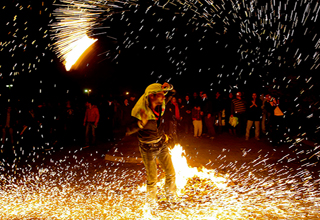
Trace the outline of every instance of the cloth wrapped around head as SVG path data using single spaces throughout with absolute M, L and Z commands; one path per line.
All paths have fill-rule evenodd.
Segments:
M 165 94 L 166 95 L 173 87 L 168 84 L 169 85 L 169 89 L 168 87 L 163 87 L 163 85 L 159 83 L 153 83 L 146 88 L 145 92 L 140 98 L 135 105 L 132 110 L 131 115 L 136 118 L 140 120 L 141 120 L 140 112 L 142 108 L 146 113 L 148 117 L 148 120 L 155 120 L 155 116 L 152 111 L 149 107 L 149 101 L 148 97 L 150 94 L 154 94 L 160 92 L 164 92 Z M 162 107 L 161 116 L 164 114 L 165 106 L 165 100 L 164 100 L 161 107 Z

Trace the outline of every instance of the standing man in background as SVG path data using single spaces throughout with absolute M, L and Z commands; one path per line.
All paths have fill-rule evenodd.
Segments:
M 238 135 L 239 136 L 243 135 L 243 134 L 245 131 L 246 121 L 245 117 L 246 109 L 246 105 L 244 101 L 241 96 L 241 92 L 237 92 L 236 94 L 236 98 L 232 100 L 231 109 L 231 113 L 230 117 L 237 117 L 238 119 L 238 123 L 234 129 L 234 133 Z
M 260 123 L 262 112 L 261 108 L 262 104 L 262 101 L 258 98 L 256 93 L 254 93 L 253 92 L 251 101 L 248 104 L 248 112 L 247 116 L 248 120 L 247 119 L 246 135 L 246 139 L 244 140 L 249 140 L 250 134 L 250 130 L 254 122 L 255 130 L 255 138 L 256 140 L 260 140 Z
M 100 116 L 99 111 L 96 105 L 93 105 L 91 101 L 88 101 L 86 104 L 87 108 L 85 114 L 83 126 L 85 126 L 86 130 L 85 131 L 85 148 L 89 147 L 89 133 L 91 129 L 92 139 L 92 144 L 94 145 L 96 144 L 96 140 L 95 129 L 97 128 Z

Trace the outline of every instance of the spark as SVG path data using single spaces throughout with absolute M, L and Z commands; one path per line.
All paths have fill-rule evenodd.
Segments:
M 35 168 L 30 165 L 16 170 L 18 175 L 0 175 L 2 184 L 0 190 L 1 195 L 0 202 L 0 219 L 9 219 L 40 218 L 114 219 L 164 219 L 170 216 L 175 219 L 183 219 L 187 217 L 193 219 L 207 219 L 211 218 L 220 219 L 250 219 L 283 218 L 291 219 L 318 218 L 320 214 L 318 208 L 320 195 L 319 188 L 319 182 L 308 170 L 300 168 L 295 171 L 284 166 L 282 169 L 277 169 L 275 164 L 266 164 L 268 157 L 268 153 L 255 159 L 249 163 L 237 164 L 237 161 L 222 165 L 221 169 L 229 167 L 228 173 L 223 175 L 212 169 L 191 167 L 187 164 L 184 150 L 180 145 L 176 145 L 171 151 L 173 161 L 177 176 L 177 183 L 181 200 L 171 208 L 167 208 L 162 201 L 164 194 L 164 172 L 159 174 L 160 180 L 158 186 L 160 190 L 158 194 L 160 196 L 158 216 L 151 213 L 149 208 L 145 201 L 145 184 L 140 184 L 143 180 L 144 172 L 141 168 L 137 170 L 118 162 L 99 163 L 85 162 L 76 155 L 77 151 L 69 151 L 65 157 L 59 160 L 51 160 L 52 166 Z M 100 152 L 96 151 L 88 156 L 92 158 L 98 156 Z M 304 165 L 306 167 L 313 165 L 308 160 Z M 216 158 L 221 161 L 225 159 L 225 155 Z M 210 161 L 206 166 L 210 166 L 215 163 Z M 262 170 L 266 171 L 267 175 L 261 175 Z M 8 169 L 16 169 L 14 164 Z M 311 152 L 313 157 L 318 154 Z M 300 156 L 306 153 L 301 151 Z M 98 170 L 92 173 L 91 169 Z M 230 152 L 223 150 L 222 153 Z M 289 158 L 288 162 L 294 160 Z

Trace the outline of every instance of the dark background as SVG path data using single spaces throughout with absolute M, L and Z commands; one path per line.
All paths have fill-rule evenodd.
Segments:
M 27 1 L 9 0 L 1 3 L 0 15 L 1 37 L 0 99 L 2 104 L 22 100 L 26 103 L 39 103 L 43 100 L 63 101 L 77 97 L 85 97 L 84 88 L 92 89 L 91 97 L 98 97 L 112 93 L 114 96 L 125 97 L 125 92 L 133 93 L 138 97 L 142 94 L 147 85 L 156 82 L 162 83 L 166 81 L 173 84 L 179 95 L 191 94 L 195 91 L 206 90 L 212 96 L 216 90 L 226 95 L 230 92 L 243 91 L 248 99 L 251 92 L 268 93 L 280 97 L 290 115 L 305 120 L 313 120 L 312 132 L 318 133 L 319 111 L 319 63 L 318 59 L 319 21 L 317 14 L 319 6 L 317 2 L 305 1 L 283 3 L 275 2 L 276 5 L 260 1 L 250 2 L 244 1 L 235 6 L 231 2 L 217 1 L 214 8 L 206 2 L 197 2 L 183 5 L 176 1 L 143 1 L 125 4 L 117 3 L 123 8 L 112 8 L 100 14 L 97 21 L 88 34 L 98 39 L 83 55 L 70 71 L 65 70 L 61 60 L 57 57 L 54 43 L 58 41 L 52 34 L 52 29 L 58 20 L 54 13 L 57 8 L 71 6 L 58 1 Z M 96 9 L 106 9 L 107 6 L 95 5 Z

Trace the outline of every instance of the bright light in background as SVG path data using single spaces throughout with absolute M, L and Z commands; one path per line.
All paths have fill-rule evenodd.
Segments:
M 66 70 L 69 71 L 86 49 L 90 47 L 93 43 L 97 41 L 97 39 L 92 39 L 85 35 L 85 36 L 78 40 L 74 42 L 69 45 L 69 49 L 70 51 L 66 54 L 65 65 Z
M 91 91 L 91 89 L 84 89 L 84 93 L 87 93 L 88 95 L 88 97 Z

